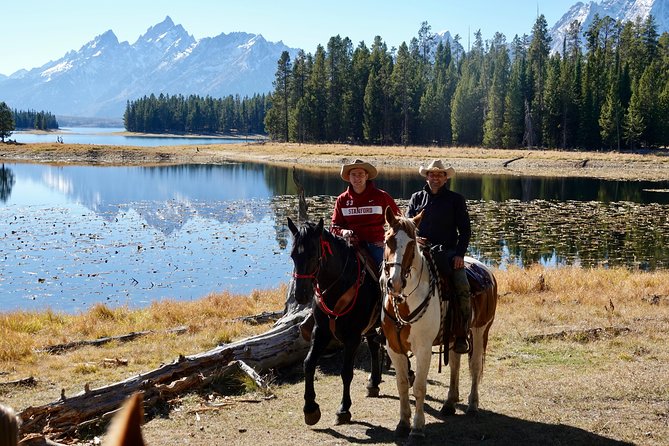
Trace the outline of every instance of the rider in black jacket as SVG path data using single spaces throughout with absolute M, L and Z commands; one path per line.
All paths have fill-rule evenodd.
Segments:
M 441 160 L 434 160 L 425 168 L 420 166 L 419 173 L 426 178 L 427 183 L 423 189 L 413 194 L 410 200 L 407 212 L 408 217 L 414 217 L 423 210 L 422 218 L 417 233 L 428 242 L 431 247 L 431 254 L 441 274 L 451 278 L 456 296 L 462 313 L 462 319 L 465 323 L 464 333 L 468 332 L 468 325 L 471 318 L 471 307 L 470 288 L 464 267 L 464 258 L 471 236 L 471 224 L 465 200 L 463 196 L 448 189 L 447 181 L 456 173 L 452 167 L 445 168 Z M 465 353 L 470 350 L 465 336 L 456 337 L 454 348 L 455 353 Z

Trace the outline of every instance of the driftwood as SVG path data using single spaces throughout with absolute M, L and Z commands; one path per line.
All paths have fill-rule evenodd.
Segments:
M 503 163 L 503 167 L 508 167 L 508 165 L 515 161 L 519 160 L 524 158 L 526 156 L 520 156 L 506 161 Z
M 626 334 L 632 331 L 627 327 L 599 327 L 595 328 L 578 330 L 564 330 L 556 333 L 540 334 L 526 337 L 526 341 L 533 343 L 550 340 L 569 340 L 583 343 L 598 340 L 598 339 L 618 336 Z
M 82 393 L 68 398 L 62 391 L 60 400 L 41 406 L 27 408 L 18 415 L 23 421 L 20 432 L 22 437 L 32 434 L 40 434 L 55 441 L 77 437 L 79 433 L 90 428 L 99 428 L 108 422 L 128 396 L 138 392 L 143 397 L 145 410 L 169 401 L 178 395 L 205 387 L 217 377 L 230 373 L 232 369 L 239 369 L 250 375 L 260 386 L 264 385 L 260 375 L 274 369 L 292 366 L 302 361 L 306 355 L 309 345 L 300 335 L 299 325 L 311 311 L 309 307 L 296 304 L 290 292 L 284 316 L 276 322 L 272 329 L 262 334 L 191 356 L 182 356 L 173 362 L 156 369 L 101 388 L 93 389 L 86 388 Z M 246 367 L 252 368 L 252 373 Z
M 6 387 L 17 386 L 32 386 L 37 384 L 37 383 L 34 377 L 30 376 L 30 377 L 20 379 L 12 381 L 10 381 L 0 382 L 0 388 Z
M 85 346 L 99 346 L 113 341 L 124 342 L 128 342 L 140 337 L 155 333 L 155 331 L 149 330 L 150 331 L 134 332 L 123 335 L 101 338 L 94 340 L 82 340 L 48 346 L 42 349 L 38 350 L 38 352 L 54 353 L 55 354 L 61 353 Z M 189 329 L 186 327 L 179 327 L 165 331 L 169 334 L 180 334 L 184 333 Z
M 270 322 L 276 322 L 282 317 L 283 313 L 281 310 L 276 312 L 263 312 L 257 315 L 239 317 L 234 319 L 236 321 L 240 321 L 245 323 L 254 325 L 258 325 Z

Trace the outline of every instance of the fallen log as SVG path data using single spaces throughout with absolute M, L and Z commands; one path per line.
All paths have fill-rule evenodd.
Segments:
M 508 165 L 515 161 L 517 161 L 524 158 L 526 156 L 520 156 L 506 161 L 503 163 L 503 167 L 508 167 Z
M 205 387 L 217 377 L 229 371 L 231 367 L 241 367 L 234 361 L 242 361 L 255 371 L 254 380 L 261 382 L 260 375 L 274 369 L 288 367 L 303 361 L 310 345 L 301 337 L 299 325 L 311 311 L 309 307 L 298 305 L 288 299 L 284 316 L 267 332 L 229 344 L 219 346 L 209 351 L 189 356 L 181 356 L 172 363 L 113 384 L 95 389 L 86 388 L 83 392 L 71 397 L 61 394 L 61 399 L 42 406 L 25 408 L 19 415 L 23 422 L 20 431 L 21 438 L 31 434 L 40 434 L 57 441 L 76 438 L 87 429 L 103 427 L 128 397 L 134 393 L 142 394 L 145 409 L 149 412 L 160 403 L 168 402 L 178 395 Z
M 124 342 L 128 342 L 142 336 L 157 333 L 151 329 L 147 331 L 137 332 L 132 332 L 127 334 L 116 336 L 106 337 L 93 340 L 82 340 L 48 346 L 42 349 L 37 350 L 37 352 L 43 352 L 55 354 L 61 353 L 85 346 L 99 346 L 113 341 Z M 179 334 L 184 333 L 189 329 L 186 327 L 179 327 L 165 331 L 168 334 Z
M 0 388 L 4 387 L 17 386 L 33 386 L 37 384 L 37 382 L 34 377 L 30 376 L 30 377 L 20 379 L 12 381 L 10 381 L 0 382 Z

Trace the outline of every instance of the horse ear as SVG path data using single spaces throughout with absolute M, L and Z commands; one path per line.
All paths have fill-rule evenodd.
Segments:
M 416 216 L 412 218 L 412 221 L 416 227 L 418 227 L 423 216 L 423 214 L 424 210 L 421 210 Z
M 317 226 L 317 230 L 318 232 L 322 232 L 324 227 L 324 219 L 321 217 Z
M 385 219 L 388 224 L 392 226 L 396 221 L 396 217 L 392 210 L 390 206 L 385 207 Z
M 297 228 L 293 222 L 290 218 L 291 217 L 287 217 L 288 226 L 293 236 L 296 236 L 298 233 L 299 232 Z

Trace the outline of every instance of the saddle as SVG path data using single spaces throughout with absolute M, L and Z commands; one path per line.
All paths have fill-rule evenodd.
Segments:
M 450 341 L 454 340 L 457 337 L 468 337 L 468 331 L 467 326 L 462 319 L 462 315 L 460 311 L 454 311 L 459 308 L 454 291 L 454 287 L 450 278 L 441 274 L 438 270 L 429 249 L 424 249 L 423 253 L 427 259 L 433 274 L 439 277 L 440 293 L 442 302 L 448 302 L 448 310 L 443 318 L 439 336 L 434 345 L 442 344 L 448 346 Z M 472 312 L 476 305 L 475 301 L 477 297 L 489 287 L 492 283 L 487 273 L 478 264 L 474 263 L 465 262 L 465 270 L 470 288 L 471 292 L 471 296 Z

